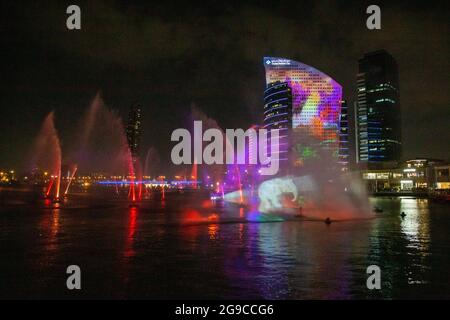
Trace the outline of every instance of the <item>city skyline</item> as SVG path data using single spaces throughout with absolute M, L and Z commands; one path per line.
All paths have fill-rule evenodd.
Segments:
M 371 300 L 450 299 L 449 211 L 450 197 L 450 83 L 449 0 L 432 3 L 417 2 L 316 0 L 255 1 L 192 3 L 105 0 L 79 1 L 72 3 L 53 1 L 27 3 L 1 2 L 0 11 L 7 13 L 2 22 L 2 74 L 4 81 L 0 93 L 0 231 L 2 244 L 0 268 L 0 299 L 158 300 L 154 314 L 168 314 L 169 318 L 238 316 L 287 318 L 302 307 L 295 300 Z
M 34 134 L 47 113 L 53 110 L 66 148 L 76 132 L 74 124 L 80 119 L 98 90 L 102 90 L 105 103 L 118 111 L 125 120 L 131 101 L 141 100 L 144 114 L 151 114 L 141 125 L 146 128 L 142 138 L 143 154 L 149 148 L 156 148 L 161 156 L 161 163 L 167 163 L 170 146 L 170 131 L 182 125 L 192 103 L 224 127 L 243 127 L 262 122 L 262 114 L 264 78 L 260 60 L 263 56 L 276 55 L 298 60 L 323 70 L 343 85 L 343 97 L 352 106 L 356 96 L 357 61 L 364 53 L 381 48 L 390 52 L 398 60 L 402 97 L 404 152 L 403 158 L 426 157 L 448 159 L 448 142 L 444 139 L 434 140 L 435 136 L 446 136 L 448 92 L 440 88 L 447 86 L 448 78 L 445 71 L 449 61 L 438 57 L 431 58 L 429 47 L 446 53 L 449 49 L 442 32 L 426 32 L 430 30 L 445 30 L 444 16 L 439 13 L 438 6 L 432 9 L 420 6 L 400 6 L 406 16 L 398 22 L 392 14 L 399 5 L 387 5 L 383 7 L 383 25 L 395 30 L 409 30 L 406 36 L 382 30 L 371 31 L 364 28 L 365 15 L 364 6 L 334 5 L 322 12 L 312 3 L 305 7 L 305 20 L 296 27 L 288 27 L 294 16 L 278 7 L 273 8 L 271 16 L 267 15 L 269 8 L 252 5 L 233 11 L 233 6 L 215 4 L 210 10 L 211 14 L 205 16 L 205 9 L 194 9 L 180 16 L 182 24 L 189 24 L 195 17 L 204 16 L 205 22 L 217 28 L 212 38 L 198 25 L 193 24 L 188 43 L 205 35 L 209 40 L 196 50 L 181 40 L 181 31 L 175 28 L 174 35 L 180 47 L 167 46 L 167 57 L 153 47 L 146 47 L 138 34 L 147 34 L 154 29 L 153 38 L 162 39 L 156 31 L 173 24 L 174 16 L 182 11 L 179 7 L 172 13 L 170 5 L 155 8 L 155 13 L 167 18 L 167 23 L 157 19 L 154 25 L 144 25 L 133 39 L 116 38 L 116 34 L 128 33 L 138 27 L 129 19 L 152 20 L 148 11 L 139 12 L 141 5 L 136 5 L 125 15 L 120 5 L 99 3 L 83 6 L 84 13 L 83 28 L 79 34 L 66 34 L 65 25 L 56 23 L 65 19 L 65 15 L 58 16 L 59 6 L 54 4 L 20 10 L 12 4 L 4 4 L 11 14 L 6 22 L 20 37 L 5 35 L 7 57 L 11 62 L 2 73 L 10 80 L 3 88 L 1 116 L 5 120 L 1 130 L 1 167 L 10 167 L 21 163 L 21 154 L 28 152 Z M 102 51 L 98 45 L 92 46 L 92 52 L 85 49 L 101 34 L 101 45 L 111 46 L 114 38 L 123 49 L 122 53 L 113 52 L 103 62 L 94 57 Z M 257 20 L 256 36 L 248 35 L 250 24 L 245 23 L 239 27 L 243 32 L 240 38 L 232 39 L 233 31 L 228 23 L 243 16 Z M 23 22 L 28 16 L 47 16 L 39 30 L 48 36 L 44 41 L 34 37 L 35 30 Z M 326 23 L 307 27 L 307 22 L 326 13 L 343 30 L 334 32 Z M 361 18 L 359 31 L 347 32 L 353 25 L 341 18 L 353 13 Z M 115 17 L 108 25 L 101 24 L 102 8 Z M 418 13 L 435 14 L 433 18 L 416 23 Z M 418 42 L 420 38 L 422 43 L 414 45 L 415 51 L 402 49 Z M 296 37 L 308 32 L 318 37 Z M 264 22 L 271 22 L 275 28 L 265 27 Z M 13 67 L 19 64 L 24 65 L 19 71 Z M 184 62 L 175 62 L 181 54 Z M 154 136 L 169 138 L 154 140 Z M 233 116 L 239 109 L 240 117 Z M 120 24 L 121 19 L 131 23 Z M 135 45 L 127 48 L 126 43 Z M 237 75 L 232 69 L 240 70 Z M 304 30 L 298 33 L 301 26 Z

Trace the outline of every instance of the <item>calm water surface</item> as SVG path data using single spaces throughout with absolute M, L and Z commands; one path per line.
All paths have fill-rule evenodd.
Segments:
M 0 190 L 0 298 L 164 298 L 307 299 L 442 298 L 450 298 L 450 207 L 432 203 L 426 199 L 404 198 L 381 198 L 371 199 L 372 204 L 385 209 L 372 220 L 337 222 L 328 226 L 321 222 L 293 220 L 281 222 L 259 223 L 244 222 L 248 214 L 243 208 L 211 205 L 209 201 L 192 196 L 167 194 L 165 200 L 147 200 L 138 208 L 129 208 L 127 202 L 88 195 L 76 195 L 60 208 L 23 192 Z M 68 291 L 65 286 L 67 265 L 78 264 L 82 271 L 82 291 Z M 366 287 L 366 267 L 373 264 L 380 266 L 382 273 L 382 290 L 369 291 Z M 404 218 L 399 217 L 402 210 L 408 215 Z

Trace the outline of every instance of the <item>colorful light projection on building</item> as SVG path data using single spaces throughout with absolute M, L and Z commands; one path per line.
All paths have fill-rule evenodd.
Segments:
M 266 74 L 266 82 L 267 86 L 276 82 L 287 83 L 291 89 L 292 101 L 292 108 L 291 139 L 294 164 L 301 165 L 303 161 L 309 158 L 313 158 L 322 154 L 324 150 L 333 157 L 337 159 L 339 144 L 339 121 L 341 108 L 342 94 L 342 86 L 330 77 L 322 72 L 308 65 L 295 61 L 283 58 L 265 57 L 264 62 Z

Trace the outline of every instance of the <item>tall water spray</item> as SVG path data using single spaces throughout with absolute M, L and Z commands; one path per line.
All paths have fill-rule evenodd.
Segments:
M 115 111 L 108 108 L 105 104 L 100 93 L 97 93 L 90 105 L 81 124 L 81 137 L 78 143 L 77 151 L 74 156 L 79 169 L 88 174 L 96 172 L 108 175 L 121 176 L 130 180 L 129 187 L 129 196 L 132 201 L 136 201 L 141 193 L 141 186 L 137 193 L 135 189 L 136 177 L 137 173 L 141 177 L 140 165 L 138 161 L 134 161 L 128 143 L 122 119 Z
M 57 131 L 55 127 L 55 115 L 52 110 L 46 117 L 42 125 L 33 149 L 32 160 L 32 165 L 39 168 L 50 171 L 50 179 L 46 194 L 49 198 L 53 186 L 55 190 L 54 195 L 55 200 L 59 200 L 61 179 L 61 165 L 62 159 L 60 142 Z

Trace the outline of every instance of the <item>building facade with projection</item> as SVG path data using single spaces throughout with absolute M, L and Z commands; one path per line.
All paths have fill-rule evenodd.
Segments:
M 365 54 L 363 58 L 359 60 L 359 72 L 357 76 L 357 101 L 355 104 L 356 144 L 356 159 L 359 164 L 365 164 L 371 167 L 390 162 L 395 163 L 401 160 L 401 113 L 399 97 L 399 93 L 398 70 L 396 61 L 390 54 L 383 50 L 377 51 Z
M 266 82 L 264 114 L 264 128 L 279 128 L 286 132 L 288 146 L 283 145 L 286 141 L 280 140 L 280 152 L 284 159 L 288 159 L 289 166 L 292 170 L 303 167 L 309 163 L 319 163 L 323 160 L 338 162 L 339 149 L 340 117 L 342 98 L 342 86 L 326 74 L 308 65 L 289 59 L 270 57 L 265 57 L 263 61 L 265 66 Z

